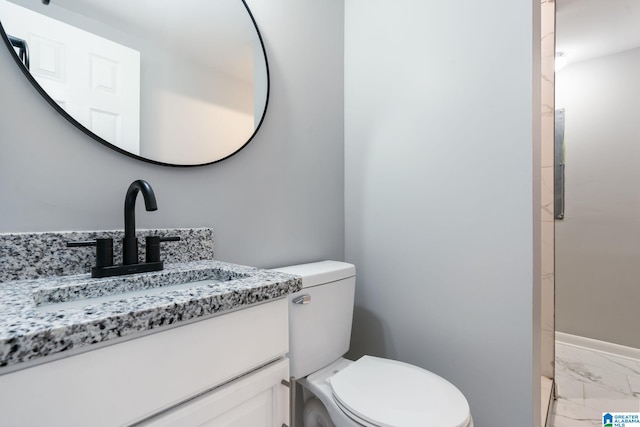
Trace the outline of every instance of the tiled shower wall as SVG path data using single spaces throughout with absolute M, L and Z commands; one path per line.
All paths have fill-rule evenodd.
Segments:
M 555 292 L 554 243 L 554 162 L 555 80 L 554 71 L 555 49 L 555 0 L 541 0 L 541 20 L 542 24 L 541 33 L 542 40 L 541 49 L 542 58 L 541 65 L 542 82 L 541 87 L 541 102 L 542 106 L 541 123 L 541 210 L 541 261 L 541 305 L 542 309 L 541 318 L 541 375 L 550 378 L 554 377 L 555 338 L 554 299 Z

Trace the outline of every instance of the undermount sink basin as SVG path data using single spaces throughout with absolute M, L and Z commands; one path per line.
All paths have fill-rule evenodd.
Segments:
M 62 280 L 54 285 L 41 288 L 33 291 L 32 296 L 37 307 L 59 309 L 139 297 L 149 296 L 171 291 L 193 288 L 249 277 L 249 275 L 217 267 L 208 267 L 183 269 L 174 267 L 160 271 L 124 276 L 116 276 L 98 279 L 82 276 L 72 279 Z

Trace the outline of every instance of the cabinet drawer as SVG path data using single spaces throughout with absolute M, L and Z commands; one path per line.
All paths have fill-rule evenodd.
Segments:
M 280 427 L 284 424 L 288 424 L 288 411 L 289 389 L 280 382 L 289 378 L 288 359 L 282 359 L 188 402 L 140 424 L 141 427 L 201 427 L 205 426 L 228 427 Z
M 282 299 L 172 329 L 27 369 L 0 376 L 0 411 L 3 425 L 38 426 L 104 426 L 125 425 L 145 418 L 285 355 L 288 350 L 287 300 Z

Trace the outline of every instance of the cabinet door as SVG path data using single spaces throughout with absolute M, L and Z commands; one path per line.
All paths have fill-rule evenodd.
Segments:
M 285 358 L 235 380 L 227 385 L 220 387 L 164 413 L 158 415 L 141 425 L 151 427 L 179 426 L 184 427 L 196 426 L 219 427 L 278 427 L 289 424 L 289 388 L 282 384 L 282 380 L 288 380 L 289 376 L 288 359 Z

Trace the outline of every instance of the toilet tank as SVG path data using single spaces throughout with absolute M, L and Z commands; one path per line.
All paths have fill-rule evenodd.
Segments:
M 355 265 L 336 261 L 323 261 L 314 263 L 298 265 L 274 269 L 283 272 L 302 276 L 302 290 L 289 296 L 289 345 L 290 375 L 296 379 L 302 378 L 335 361 L 349 350 L 353 314 L 355 283 Z

